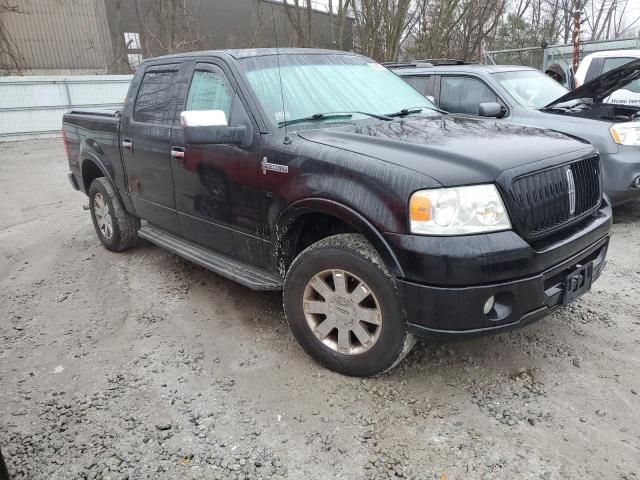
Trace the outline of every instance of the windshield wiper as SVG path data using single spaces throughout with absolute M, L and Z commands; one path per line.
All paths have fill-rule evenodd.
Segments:
M 358 111 L 348 112 L 336 112 L 318 113 L 305 117 L 289 120 L 282 121 L 278 122 L 278 126 L 280 127 L 297 124 L 325 120 L 345 118 L 352 118 L 354 113 L 355 114 L 365 115 L 382 120 L 391 120 L 391 116 Z
M 436 111 L 442 113 L 447 113 L 442 110 L 436 108 L 425 106 L 418 107 L 411 107 L 405 108 L 393 113 L 386 114 L 387 117 L 403 117 L 411 114 L 418 113 L 425 109 Z

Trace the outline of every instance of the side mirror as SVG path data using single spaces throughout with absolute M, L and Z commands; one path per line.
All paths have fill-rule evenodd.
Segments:
M 500 104 L 496 102 L 486 102 L 484 103 L 480 103 L 478 109 L 478 115 L 485 117 L 490 117 L 499 118 L 502 114 L 502 108 Z
M 246 133 L 246 126 L 241 126 L 229 127 L 225 112 L 221 110 L 193 110 L 191 111 L 184 111 L 180 114 L 181 124 L 186 144 L 244 144 Z

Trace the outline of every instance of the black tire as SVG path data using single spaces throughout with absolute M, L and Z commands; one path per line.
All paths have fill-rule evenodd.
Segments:
M 285 314 L 292 332 L 305 351 L 313 358 L 328 369 L 350 376 L 365 377 L 381 374 L 397 365 L 409 352 L 415 343 L 413 335 L 407 331 L 405 313 L 394 280 L 377 252 L 363 236 L 358 234 L 340 234 L 322 240 L 305 249 L 293 262 L 286 275 L 283 296 Z M 356 354 L 344 354 L 329 347 L 318 338 L 307 320 L 304 310 L 304 296 L 310 281 L 317 275 L 328 270 L 341 270 L 356 277 L 367 285 L 377 301 L 382 320 L 377 339 L 368 349 Z M 320 315 L 320 323 L 327 318 Z M 333 330 L 332 334 L 337 334 L 338 330 Z
M 2 454 L 2 452 L 0 449 L 0 480 L 10 480 L 9 473 Z
M 140 227 L 140 222 L 138 218 L 126 212 L 122 203 L 115 190 L 106 177 L 99 177 L 92 181 L 89 190 L 89 202 L 91 214 L 95 230 L 100 240 L 107 249 L 120 252 L 131 248 L 137 243 L 137 233 Z M 99 226 L 96 216 L 96 194 L 107 205 L 111 221 L 111 225 L 110 236 L 104 233 Z

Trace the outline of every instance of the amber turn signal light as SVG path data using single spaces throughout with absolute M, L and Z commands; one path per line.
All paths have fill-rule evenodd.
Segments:
M 410 211 L 410 221 L 429 221 L 431 218 L 431 201 L 429 197 L 421 192 L 417 192 L 411 196 L 409 209 Z

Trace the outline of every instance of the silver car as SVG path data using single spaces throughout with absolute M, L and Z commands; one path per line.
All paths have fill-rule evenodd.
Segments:
M 440 109 L 451 112 L 492 117 L 518 124 L 548 128 L 588 141 L 599 150 L 602 162 L 604 189 L 615 206 L 640 197 L 640 106 L 621 103 L 608 103 L 610 94 L 622 88 L 640 91 L 640 60 L 635 60 L 612 70 L 571 91 L 540 71 L 529 67 L 467 64 L 459 62 L 443 65 L 426 62 L 386 65 L 424 95 L 431 97 Z

